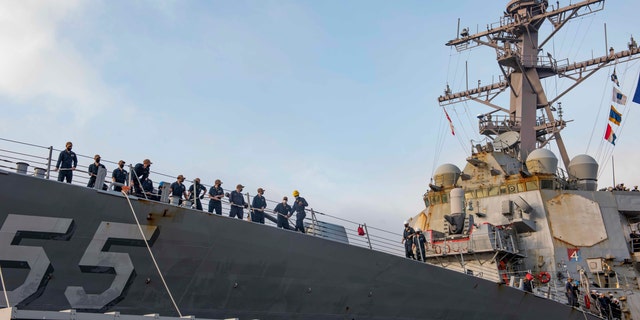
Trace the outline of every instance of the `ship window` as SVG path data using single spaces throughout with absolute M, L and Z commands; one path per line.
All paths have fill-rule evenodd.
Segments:
M 553 189 L 553 180 L 541 180 L 541 189 Z
M 489 190 L 489 196 L 496 196 L 500 194 L 500 187 L 496 187 L 498 186 L 495 187 L 491 187 Z
M 518 192 L 522 192 L 526 191 L 525 186 L 525 184 L 523 183 L 518 183 L 517 186 Z
M 465 199 L 471 199 L 475 198 L 475 190 L 470 190 L 465 192 Z
M 480 198 L 486 197 L 488 194 L 488 190 L 486 189 L 478 189 L 477 192 L 477 197 Z
M 527 182 L 526 183 L 526 189 L 529 190 L 538 190 L 538 186 L 537 181 L 529 181 Z
M 442 197 L 442 203 L 448 203 L 448 196 L 447 194 L 443 194 Z
M 507 194 L 507 187 L 505 185 L 501 185 L 500 188 L 500 193 L 503 194 Z
M 514 193 L 518 192 L 516 190 L 516 185 L 512 184 L 511 184 L 507 186 L 509 194 L 510 193 Z
M 433 200 L 431 200 L 433 204 L 439 204 L 440 202 L 440 195 L 436 195 L 431 199 Z
M 428 197 L 424 197 L 425 206 L 428 207 L 430 206 L 429 198 Z

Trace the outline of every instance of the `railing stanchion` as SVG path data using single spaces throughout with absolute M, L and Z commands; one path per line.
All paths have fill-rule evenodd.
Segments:
M 378 228 L 339 217 L 330 215 L 306 206 L 305 213 L 312 215 L 304 218 L 305 232 L 309 227 L 309 235 L 326 238 L 344 243 L 400 256 L 404 255 L 403 247 L 397 245 L 395 238 L 398 233 Z M 39 176 L 43 178 L 56 180 L 51 172 L 55 170 L 55 163 L 59 150 L 52 146 L 43 146 L 5 139 L 0 137 L 0 142 L 8 142 L 33 147 L 35 151 L 29 151 L 25 153 L 8 150 L 0 149 L 0 166 L 0 170 L 13 169 L 13 164 L 25 161 L 40 169 L 47 171 Z M 136 175 L 135 166 L 136 162 L 127 164 L 129 171 L 124 185 L 131 186 L 130 195 L 136 195 L 143 199 L 150 199 L 150 195 L 156 194 L 144 192 L 140 175 Z M 248 220 L 251 220 L 252 209 L 251 202 L 251 193 L 242 194 L 243 198 L 247 200 Z M 162 183 L 165 188 L 157 187 L 163 191 L 160 195 L 160 202 L 167 202 L 169 184 Z M 227 216 L 231 207 L 228 196 L 220 200 Z M 87 181 L 85 175 L 78 175 L 77 180 L 75 176 L 73 184 L 80 185 Z M 353 236 L 354 226 L 366 229 L 365 234 Z M 86 160 L 93 161 L 91 157 L 78 153 L 78 158 L 82 163 Z M 169 178 L 175 176 L 149 171 L 153 174 L 163 178 Z M 86 172 L 87 167 L 79 162 L 78 171 Z M 135 193 L 135 184 L 143 191 L 141 195 Z M 376 232 L 375 236 L 369 234 L 369 227 Z M 111 163 L 117 166 L 117 163 L 103 160 L 103 163 Z M 276 218 L 272 220 L 276 225 L 278 215 L 274 213 Z M 376 249 L 372 249 L 374 239 L 376 243 Z M 267 203 L 278 203 L 273 200 Z M 265 211 L 265 218 L 269 215 Z M 112 182 L 110 190 L 114 187 Z M 388 235 L 393 235 L 393 239 Z M 9 154 L 4 155 L 5 151 Z M 269 212 L 273 210 L 264 210 Z
M 316 230 L 318 226 L 317 221 L 317 219 L 314 211 L 313 208 L 310 208 L 311 213 L 312 217 L 312 223 L 313 229 L 312 227 L 313 233 L 313 235 L 316 236 Z
M 247 221 L 253 221 L 253 216 L 252 218 L 253 211 L 252 204 L 251 206 L 250 196 L 249 192 L 246 193 L 247 203 L 248 213 L 247 217 Z
M 47 149 L 49 149 L 49 154 L 47 163 L 46 178 L 47 179 L 51 178 L 50 177 L 50 175 L 52 159 L 53 146 L 51 146 Z
M 369 234 L 366 223 L 363 224 L 365 230 L 365 234 L 367 239 L 367 243 L 368 243 L 370 249 L 373 250 L 372 247 L 371 241 L 369 235 Z

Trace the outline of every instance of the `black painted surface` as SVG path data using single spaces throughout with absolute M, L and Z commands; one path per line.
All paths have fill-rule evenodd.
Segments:
M 579 319 L 586 319 L 583 313 L 559 303 L 475 277 L 383 253 L 271 227 L 142 200 L 132 200 L 138 218 L 142 224 L 157 226 L 160 230 L 151 248 L 183 315 L 209 318 L 238 317 L 242 319 Z M 88 293 L 99 293 L 109 287 L 114 278 L 112 274 L 83 273 L 78 264 L 100 223 L 104 221 L 135 224 L 125 197 L 120 195 L 17 174 L 0 172 L 0 226 L 9 214 L 72 218 L 76 226 L 69 240 L 23 239 L 19 245 L 42 246 L 54 267 L 49 279 L 34 300 L 20 308 L 35 310 L 59 310 L 71 308 L 64 294 L 66 286 L 83 286 Z M 118 311 L 124 314 L 140 314 L 157 313 L 167 316 L 177 316 L 145 247 L 129 246 L 125 244 L 113 244 L 108 251 L 129 253 L 136 272 L 120 300 L 96 312 Z M 3 261 L 3 270 L 13 286 L 24 277 L 24 270 L 10 268 L 9 262 Z M 587 319 L 597 319 L 587 314 Z M 152 220 L 146 219 L 151 212 Z

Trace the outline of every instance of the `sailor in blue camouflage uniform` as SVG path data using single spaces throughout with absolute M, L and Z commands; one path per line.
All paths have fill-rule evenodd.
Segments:
M 242 220 L 244 215 L 243 210 L 247 205 L 244 200 L 242 193 L 244 186 L 238 183 L 236 190 L 232 191 L 229 195 L 230 206 L 230 211 L 229 216 L 233 218 L 237 217 Z
M 217 215 L 222 215 L 222 204 L 221 200 L 224 196 L 224 191 L 221 186 L 222 182 L 218 179 L 216 179 L 213 186 L 209 189 L 208 197 L 210 198 L 209 202 L 208 211 L 209 213 L 213 213 L 214 209 Z
M 72 151 L 72 142 L 67 142 L 65 146 L 65 150 L 61 151 L 58 158 L 56 165 L 55 171 L 60 171 L 58 175 L 58 181 L 62 182 L 62 181 L 66 180 L 67 184 L 72 182 L 73 172 L 76 168 L 77 164 L 77 158 L 76 154 Z
M 194 179 L 194 184 L 191 185 L 188 190 L 188 195 L 189 199 L 195 203 L 198 210 L 203 210 L 203 208 L 200 199 L 202 199 L 207 190 L 204 186 L 200 184 L 200 180 L 201 179 L 198 178 Z M 196 191 L 193 190 L 195 189 Z
M 106 170 L 105 166 L 104 165 L 100 163 L 101 157 L 97 153 L 94 157 L 94 163 L 91 164 L 88 168 L 88 173 L 90 177 L 88 182 L 87 187 L 92 188 L 95 186 L 96 181 L 99 168 L 103 168 Z
M 128 172 L 124 169 L 125 161 L 121 160 L 118 163 L 118 167 L 112 171 L 112 181 L 118 183 L 125 184 L 128 177 Z M 119 192 L 122 190 L 122 186 L 114 186 L 114 191 Z
M 265 210 L 267 205 L 265 197 L 263 196 L 264 192 L 264 188 L 258 188 L 257 191 L 258 194 L 254 197 L 252 202 L 251 221 L 259 223 L 264 224 L 265 218 L 265 214 L 264 210 Z
M 288 219 L 291 215 L 292 210 L 291 206 L 287 204 L 288 198 L 284 196 L 282 202 L 277 205 L 274 209 L 274 211 L 277 215 L 277 227 L 289 230 L 290 229 L 290 225 L 289 224 Z
M 292 194 L 295 198 L 295 200 L 292 208 L 292 212 L 296 212 L 296 221 L 295 230 L 300 232 L 305 233 L 304 223 L 304 219 L 306 216 L 305 207 L 309 206 L 304 198 L 299 196 L 299 190 L 294 190 Z

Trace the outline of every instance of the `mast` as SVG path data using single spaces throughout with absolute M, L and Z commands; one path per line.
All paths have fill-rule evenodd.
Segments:
M 488 46 L 496 51 L 498 65 L 503 76 L 501 81 L 488 85 L 456 93 L 448 91 L 437 99 L 441 106 L 471 100 L 487 105 L 495 110 L 480 117 L 480 133 L 493 139 L 499 134 L 510 131 L 518 132 L 520 137 L 517 153 L 520 160 L 524 161 L 530 152 L 555 140 L 565 168 L 569 166 L 569 157 L 559 131 L 565 128 L 567 121 L 563 120 L 559 112 L 556 120 L 553 112 L 559 110 L 554 107 L 559 99 L 598 70 L 612 62 L 625 62 L 639 58 L 637 45 L 616 53 L 612 48 L 608 55 L 572 64 L 566 60 L 558 61 L 550 53 L 542 54 L 543 46 L 571 19 L 604 10 L 604 0 L 587 0 L 564 7 L 549 9 L 547 0 L 511 0 L 507 5 L 504 15 L 499 22 L 487 26 L 487 30 L 474 34 L 469 34 L 468 28 L 463 28 L 458 38 L 448 41 L 447 46 L 455 46 L 458 52 L 479 46 Z M 550 100 L 544 91 L 541 79 L 552 76 L 565 77 L 574 81 L 570 87 L 556 97 Z M 508 88 L 510 93 L 510 101 L 508 109 L 496 105 L 491 101 Z M 553 24 L 552 32 L 540 41 L 539 29 L 546 20 Z M 497 111 L 508 113 L 502 118 L 490 115 Z M 544 115 L 538 118 L 536 111 L 544 108 Z
M 613 186 L 615 187 L 617 186 L 615 176 L 615 163 L 613 153 L 612 156 L 612 160 L 611 158 L 612 162 L 612 176 Z

